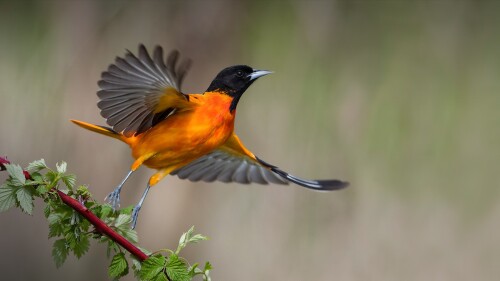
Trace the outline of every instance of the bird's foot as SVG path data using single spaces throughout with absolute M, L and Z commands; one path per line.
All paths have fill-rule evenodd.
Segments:
M 132 217 L 131 228 L 131 229 L 135 229 L 138 218 L 139 212 L 141 208 L 141 205 L 136 205 L 133 209 L 131 217 Z
M 120 195 L 121 187 L 118 187 L 112 191 L 107 197 L 106 195 L 105 201 L 111 205 L 114 210 L 115 210 L 120 207 Z

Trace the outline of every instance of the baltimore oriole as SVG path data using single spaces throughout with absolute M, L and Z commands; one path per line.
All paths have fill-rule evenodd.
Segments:
M 234 132 L 234 122 L 237 104 L 245 90 L 258 78 L 271 73 L 265 70 L 257 70 L 245 65 L 237 65 L 225 68 L 218 74 L 203 94 L 185 94 L 180 91 L 181 83 L 190 65 L 187 60 L 177 66 L 179 52 L 172 51 L 164 62 L 162 47 L 156 46 L 152 58 L 144 46 L 140 45 L 137 57 L 128 50 L 124 58 L 119 57 L 102 74 L 97 94 L 100 100 L 97 105 L 110 128 L 74 120 L 70 121 L 84 128 L 122 141 L 129 145 L 135 160 L 129 172 L 116 189 L 107 196 L 106 200 L 115 208 L 119 206 L 121 188 L 131 174 L 143 164 L 158 171 L 150 177 L 146 188 L 140 200 L 133 210 L 132 229 L 136 225 L 138 214 L 150 187 L 156 184 L 164 177 L 169 174 L 193 181 L 213 181 L 268 184 L 268 183 L 285 184 L 292 182 L 301 186 L 317 190 L 337 190 L 346 187 L 349 183 L 338 180 L 307 180 L 296 177 L 258 158 L 244 146 Z

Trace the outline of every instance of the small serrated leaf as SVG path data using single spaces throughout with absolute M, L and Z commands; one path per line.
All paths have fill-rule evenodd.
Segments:
M 210 262 L 207 261 L 205 264 L 204 269 L 203 271 L 206 272 L 212 270 L 212 264 L 211 266 Z
M 180 238 L 179 241 L 179 245 L 181 245 L 186 244 L 187 236 L 188 236 L 188 232 L 184 233 L 183 233 Z
M 47 219 L 51 213 L 52 209 L 50 203 L 48 203 L 44 208 L 44 214 Z
M 12 179 L 12 184 L 16 186 L 21 186 L 25 184 L 26 180 L 23 170 L 19 165 L 13 164 L 5 164 L 4 166 L 11 177 Z
M 113 212 L 113 208 L 108 204 L 105 204 L 100 206 L 100 211 L 99 218 L 102 220 L 108 217 L 109 214 Z
M 61 177 L 61 178 L 65 185 L 70 189 L 71 189 L 75 186 L 76 182 L 76 176 L 73 174 L 68 174 Z
M 16 201 L 16 188 L 6 184 L 3 184 L 0 188 L 0 212 L 3 212 L 9 209 L 15 205 Z
M 62 174 L 66 173 L 67 165 L 67 163 L 63 161 L 60 163 L 56 163 L 56 168 L 58 173 Z
M 51 189 L 55 187 L 58 183 L 59 178 L 59 174 L 57 172 L 50 170 L 45 174 L 45 177 L 48 182 L 47 187 L 48 185 L 48 189 Z
M 21 207 L 22 211 L 30 215 L 32 214 L 33 208 L 34 207 L 33 202 L 33 191 L 31 187 L 21 187 L 16 190 L 16 196 L 20 207 Z
M 168 281 L 168 279 L 165 273 L 164 272 L 160 272 L 154 279 L 151 280 L 156 281 Z M 175 279 L 171 279 L 176 281 L 178 280 Z
M 150 280 L 154 278 L 163 270 L 164 270 L 166 262 L 166 258 L 164 256 L 160 255 L 156 255 L 150 257 L 143 262 L 142 261 L 142 266 L 140 271 L 139 273 L 139 277 L 144 280 Z
M 120 214 L 123 214 L 131 216 L 134 206 L 130 205 L 132 206 L 129 206 L 120 210 L 119 211 Z
M 192 278 L 190 278 L 189 270 L 187 264 L 176 255 L 175 254 L 171 254 L 168 259 L 165 268 L 166 266 L 166 271 L 168 276 L 173 280 L 180 281 L 188 281 Z
M 204 236 L 200 234 L 197 234 L 193 236 L 189 239 L 188 243 L 199 243 L 197 242 L 208 240 L 208 237 Z
M 115 255 L 114 256 L 108 269 L 108 275 L 112 278 L 118 278 L 124 276 L 128 274 L 129 268 L 128 263 L 125 257 L 124 253 L 119 253 Z
M 56 224 L 56 223 L 60 223 L 63 216 L 64 215 L 58 212 L 50 212 L 47 218 L 49 225 Z
M 40 186 L 39 184 L 36 188 L 37 193 L 38 195 L 42 195 L 48 192 L 48 187 L 46 185 L 42 184 Z
M 142 266 L 141 263 L 135 256 L 131 255 L 130 257 L 132 261 L 132 267 L 134 271 L 136 276 L 138 276 L 138 275 L 140 271 Z
M 42 184 L 44 183 L 43 178 L 41 174 L 37 172 L 31 172 L 30 174 L 32 179 L 32 183 L 33 182 L 37 184 Z
M 30 163 L 26 169 L 27 170 L 31 173 L 40 171 L 41 170 L 47 168 L 47 166 L 44 160 L 45 159 L 39 159 L 41 160 L 37 160 Z
M 126 214 L 120 214 L 115 220 L 113 224 L 117 228 L 123 225 L 128 225 L 131 221 L 131 216 Z
M 138 243 L 138 237 L 137 233 L 133 228 L 132 230 L 128 224 L 119 225 L 121 226 L 116 229 L 116 230 L 119 234 L 123 236 L 128 240 L 133 243 Z
M 68 248 L 65 239 L 59 239 L 54 242 L 52 251 L 52 255 L 55 263 L 56 263 L 56 267 L 60 267 L 65 261 L 68 255 Z
M 204 240 L 208 240 L 208 238 L 207 237 L 200 234 L 193 235 L 194 231 L 194 226 L 192 226 L 187 232 L 182 235 L 179 241 L 179 244 L 175 252 L 175 254 L 179 254 L 181 250 L 185 248 L 189 243 L 197 243 Z
M 77 258 L 81 258 L 88 250 L 90 245 L 88 237 L 84 235 L 80 235 L 78 240 L 80 240 L 74 245 L 73 250 L 74 253 Z
M 50 238 L 59 236 L 63 234 L 64 232 L 64 228 L 63 224 L 59 223 L 49 224 L 49 232 L 48 237 Z

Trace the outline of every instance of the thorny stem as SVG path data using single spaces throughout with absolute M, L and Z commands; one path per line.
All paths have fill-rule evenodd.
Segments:
M 148 256 L 136 246 L 115 231 L 109 226 L 100 219 L 77 200 L 58 190 L 57 191 L 58 195 L 64 203 L 73 209 L 81 215 L 91 223 L 94 227 L 96 231 L 108 237 L 112 240 L 117 243 L 141 261 L 147 260 Z M 0 157 L 0 171 L 5 169 L 4 164 L 10 164 L 10 161 L 3 157 Z M 31 175 L 26 171 L 22 171 L 27 179 L 31 179 Z

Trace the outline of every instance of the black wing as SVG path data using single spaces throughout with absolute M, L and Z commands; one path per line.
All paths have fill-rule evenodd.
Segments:
M 117 57 L 114 64 L 110 64 L 107 71 L 103 72 L 98 85 L 102 89 L 96 93 L 100 99 L 98 106 L 101 110 L 101 114 L 115 131 L 122 132 L 125 136 L 130 136 L 144 132 L 160 121 L 164 119 L 176 109 L 175 99 L 188 100 L 187 96 L 183 95 L 180 89 L 182 81 L 190 65 L 190 61 L 184 61 L 177 67 L 179 55 L 177 51 L 170 52 L 165 63 L 163 56 L 163 50 L 159 45 L 154 49 L 153 58 L 149 55 L 145 47 L 141 43 L 137 57 L 129 51 L 124 58 Z M 162 99 L 168 94 L 174 99 Z
M 258 158 L 254 159 L 245 155 L 232 153 L 223 149 L 218 149 L 210 153 L 171 173 L 172 175 L 176 175 L 182 179 L 188 179 L 191 181 L 200 181 L 211 182 L 215 181 L 230 182 L 234 182 L 246 184 L 253 183 L 266 184 L 270 183 L 283 184 L 287 184 L 290 182 L 312 189 L 319 190 L 334 190 L 341 189 L 348 186 L 347 182 L 336 180 L 308 180 L 299 178 L 283 171 L 274 166 L 267 163 Z

